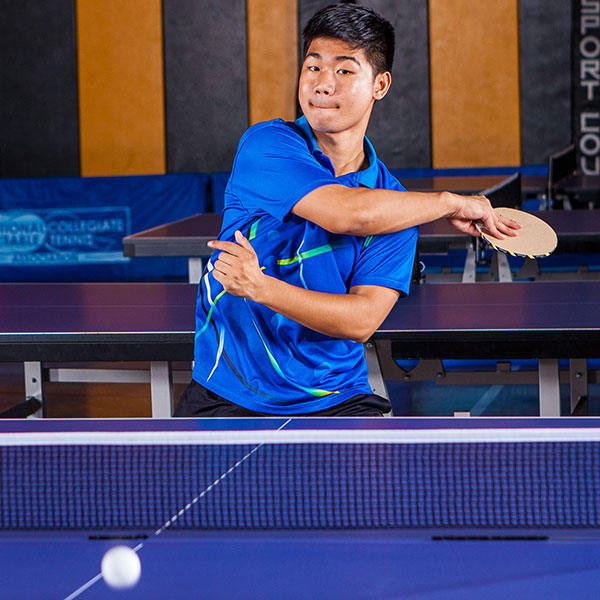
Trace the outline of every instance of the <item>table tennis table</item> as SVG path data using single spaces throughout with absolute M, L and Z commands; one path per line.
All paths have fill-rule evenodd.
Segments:
M 598 419 L 427 419 L 275 418 L 263 419 L 26 420 L 0 423 L 0 540 L 2 596 L 14 600 L 53 598 L 90 600 L 115 598 L 308 599 L 418 598 L 428 600 L 504 600 L 508 597 L 549 600 L 571 598 L 596 600 L 600 591 L 600 429 Z M 135 588 L 117 593 L 103 582 L 99 564 L 104 552 L 117 544 L 134 548 L 142 563 L 142 576 Z
M 561 197 L 560 201 L 556 203 L 556 199 L 551 199 L 551 205 L 560 204 L 567 206 L 575 206 L 591 208 L 596 208 L 600 207 L 600 175 L 584 175 L 571 173 L 553 183 L 551 193 L 552 197 Z
M 150 384 L 153 416 L 166 418 L 172 414 L 172 361 L 183 361 L 190 364 L 193 357 L 193 338 L 196 289 L 185 283 L 154 284 L 150 283 L 20 283 L 0 285 L 0 360 L 7 362 L 24 362 L 25 396 L 42 404 L 37 414 L 43 415 L 43 381 L 46 375 L 55 381 L 106 381 Z M 43 363 L 120 362 L 149 362 L 150 370 L 72 369 L 54 369 L 44 373 Z
M 400 177 L 401 182 L 407 190 L 423 192 L 433 192 L 448 191 L 460 194 L 477 194 L 484 190 L 494 187 L 511 175 L 503 175 L 453 175 L 422 177 Z M 549 177 L 542 175 L 521 175 L 521 193 L 524 198 L 537 197 L 545 193 Z
M 591 175 L 571 174 L 557 182 L 558 191 L 567 195 L 577 197 L 579 201 L 591 207 L 596 207 L 600 206 L 600 175 Z
M 461 284 L 425 285 L 413 286 L 408 297 L 399 301 L 367 345 L 371 377 L 375 388 L 383 387 L 383 380 L 410 380 L 411 374 L 398 367 L 396 361 L 400 359 L 538 359 L 540 416 L 560 416 L 560 371 L 559 358 L 569 358 L 570 412 L 576 411 L 578 403 L 587 401 L 589 380 L 597 381 L 598 372 L 588 372 L 587 360 L 600 355 L 600 298 L 597 294 L 599 282 L 539 282 L 480 283 L 475 286 Z M 441 380 L 446 377 L 441 366 L 435 366 L 432 377 Z M 506 381 L 515 374 L 506 373 Z M 521 373 L 520 382 L 526 381 Z M 498 376 L 498 383 L 505 380 Z
M 598 374 L 587 367 L 587 359 L 600 358 L 600 282 L 581 281 L 577 282 L 530 282 L 427 285 L 413 286 L 410 295 L 398 302 L 366 347 L 371 386 L 376 393 L 387 395 L 385 380 L 409 379 L 394 361 L 402 359 L 507 359 L 536 358 L 540 364 L 538 380 L 540 416 L 560 416 L 560 359 L 570 359 L 571 411 L 588 395 L 587 381 L 596 382 Z M 42 397 L 43 363 L 115 361 L 150 361 L 150 374 L 141 374 L 151 386 L 152 415 L 164 418 L 171 416 L 173 408 L 171 362 L 192 361 L 196 288 L 185 283 L 72 283 L 68 284 L 0 284 L 0 361 L 25 362 L 26 392 L 28 397 Z
M 123 238 L 123 252 L 126 257 L 172 257 L 179 256 L 188 258 L 188 280 L 192 283 L 198 283 L 202 270 L 202 259 L 211 255 L 212 249 L 207 246 L 207 242 L 216 238 L 220 230 L 222 219 L 220 214 L 207 213 L 194 215 L 171 223 L 158 226 Z M 600 210 L 579 210 L 569 211 L 558 210 L 554 211 L 528 211 L 548 222 L 556 230 L 559 241 L 558 252 L 571 253 L 591 253 L 600 251 Z M 476 282 L 476 267 L 477 253 L 471 236 L 459 231 L 443 219 L 420 226 L 419 239 L 419 251 L 424 254 L 445 254 L 451 249 L 467 249 L 467 253 L 460 281 Z M 506 259 L 500 265 L 498 277 L 500 281 L 510 281 L 512 277 Z M 530 272 L 536 262 L 531 260 Z

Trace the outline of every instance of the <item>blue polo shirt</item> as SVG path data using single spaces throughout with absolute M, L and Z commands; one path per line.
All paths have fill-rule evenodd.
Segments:
M 279 119 L 254 125 L 241 138 L 225 193 L 222 228 L 218 239 L 232 241 L 238 228 L 250 241 L 266 274 L 310 290 L 343 294 L 355 285 L 377 285 L 408 293 L 418 231 L 414 228 L 392 234 L 361 237 L 333 234 L 313 223 L 292 214 L 291 209 L 301 198 L 320 186 L 338 184 L 354 187 L 381 188 L 404 191 L 403 187 L 377 158 L 371 143 L 365 137 L 365 151 L 370 165 L 365 170 L 336 177 L 331 161 L 321 152 L 307 120 L 303 117 L 294 122 L 285 122 Z M 254 302 L 228 294 L 212 275 L 214 254 L 208 262 L 200 284 L 196 312 L 195 362 L 193 377 L 197 382 L 230 401 L 255 411 L 276 414 L 293 414 L 315 412 L 335 405 L 357 394 L 371 394 L 362 344 L 321 334 Z

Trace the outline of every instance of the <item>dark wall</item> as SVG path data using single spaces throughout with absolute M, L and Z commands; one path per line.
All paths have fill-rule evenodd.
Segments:
M 519 56 L 520 78 L 521 134 L 522 164 L 536 164 L 545 163 L 551 153 L 569 145 L 571 141 L 571 75 L 570 71 L 571 13 L 570 2 L 550 2 L 546 0 L 519 0 L 519 37 L 520 41 Z
M 239 138 L 248 125 L 248 98 L 246 4 L 245 0 L 221 0 L 217 2 L 199 2 L 195 0 L 163 0 L 167 149 L 167 171 L 171 173 L 195 171 L 212 171 L 230 170 Z
M 249 124 L 248 65 L 246 0 L 163 0 L 163 39 L 155 41 L 164 51 L 164 88 L 167 173 L 229 171 L 239 138 Z M 80 174 L 77 63 L 76 0 L 4 0 L 0 7 L 0 177 L 68 176 Z M 549 154 L 567 145 L 571 140 L 570 57 L 571 8 L 569 3 L 543 0 L 519 0 L 521 161 L 523 165 L 544 164 Z M 390 168 L 431 167 L 431 113 L 430 102 L 428 0 L 363 0 L 394 23 L 398 35 L 392 88 L 388 96 L 376 106 L 368 133 L 379 154 Z M 316 10 L 329 4 L 331 0 L 298 0 L 297 9 L 299 30 Z
M 375 107 L 368 134 L 376 149 L 379 157 L 389 166 L 395 168 L 431 167 L 431 121 L 429 75 L 428 0 L 371 0 L 368 4 L 393 24 L 396 31 L 396 49 L 392 75 L 393 81 L 389 94 Z
M 79 175 L 79 150 L 77 76 L 75 18 L 75 0 L 54 0 L 50 2 L 35 0 L 3 0 L 0 10 L 0 177 L 65 176 Z

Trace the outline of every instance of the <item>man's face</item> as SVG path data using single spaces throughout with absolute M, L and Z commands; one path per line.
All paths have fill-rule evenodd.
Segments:
M 301 108 L 314 132 L 337 133 L 354 129 L 365 130 L 375 100 L 384 96 L 389 86 L 389 73 L 374 76 L 372 68 L 363 49 L 355 49 L 340 40 L 329 38 L 316 38 L 309 46 L 300 74 L 298 95 Z

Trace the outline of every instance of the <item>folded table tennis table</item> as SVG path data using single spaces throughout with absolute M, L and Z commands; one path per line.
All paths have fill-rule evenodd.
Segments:
M 130 257 L 188 257 L 188 278 L 191 283 L 198 283 L 202 270 L 202 259 L 212 255 L 212 249 L 207 246 L 207 242 L 216 238 L 220 230 L 222 219 L 220 214 L 207 213 L 195 215 L 127 236 L 123 240 L 124 255 Z M 569 253 L 600 253 L 600 210 L 549 211 L 528 211 L 548 222 L 556 230 L 559 242 L 558 252 Z M 444 219 L 421 225 L 419 236 L 419 251 L 425 254 L 445 254 L 451 249 L 465 249 L 469 251 L 465 260 L 462 278 L 464 282 L 476 282 L 475 270 L 477 254 L 474 250 L 472 237 L 456 229 Z M 499 275 L 502 281 L 512 280 L 508 266 L 505 260 L 501 263 L 504 267 Z

